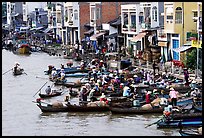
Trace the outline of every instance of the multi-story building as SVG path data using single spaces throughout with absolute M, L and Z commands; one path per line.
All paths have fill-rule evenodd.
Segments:
M 163 56 L 164 55 L 167 60 L 170 54 L 174 61 L 175 60 L 183 61 L 185 59 L 186 55 L 184 51 L 188 49 L 189 48 L 181 48 L 182 46 L 187 45 L 192 45 L 187 42 L 190 42 L 192 36 L 197 36 L 196 31 L 197 31 L 196 27 L 196 23 L 194 19 L 197 15 L 196 10 L 197 12 L 197 3 L 193 2 L 164 2 L 164 29 L 160 30 L 158 40 L 162 39 L 164 43 L 160 43 L 159 46 L 163 46 L 161 51 Z M 176 49 L 178 50 L 173 50 Z
M 2 24 L 6 24 L 7 22 L 7 3 L 6 2 L 2 2 Z
M 145 51 L 148 47 L 149 45 L 153 46 L 157 46 L 156 40 L 157 34 L 156 28 L 160 26 L 162 26 L 163 22 L 162 18 L 160 15 L 163 11 L 163 2 L 139 2 L 135 4 L 122 5 L 121 8 L 122 28 L 122 32 L 124 35 L 125 45 L 126 49 L 129 49 L 129 51 L 133 52 L 135 57 L 139 52 L 140 51 Z

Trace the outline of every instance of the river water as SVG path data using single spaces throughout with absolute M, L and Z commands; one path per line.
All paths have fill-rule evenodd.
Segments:
M 110 112 L 106 112 L 76 113 L 42 113 L 40 109 L 33 102 L 39 95 L 33 96 L 41 87 L 46 81 L 48 81 L 47 85 L 52 85 L 53 84 L 47 80 L 48 76 L 44 75 L 44 70 L 46 70 L 48 65 L 54 65 L 59 68 L 61 63 L 65 64 L 69 60 L 62 57 L 54 56 L 49 56 L 48 54 L 40 52 L 35 52 L 30 55 L 16 55 L 9 51 L 2 50 L 2 74 L 13 67 L 13 66 L 16 61 L 20 63 L 21 66 L 25 71 L 27 73 L 19 76 L 13 76 L 11 71 L 3 75 L 2 76 L 2 135 L 5 136 L 77 136 L 105 136 L 103 135 L 112 136 L 179 136 L 178 129 L 157 129 L 155 125 L 145 128 L 145 126 L 154 122 L 161 116 L 160 114 L 140 115 L 115 115 Z M 63 101 L 65 95 L 61 95 L 63 96 L 54 97 L 48 102 L 57 101 Z M 78 98 L 72 98 L 72 103 L 77 102 Z M 70 81 L 75 81 L 77 78 L 70 78 Z M 74 66 L 79 63 L 74 62 Z M 45 89 L 43 86 L 42 91 Z

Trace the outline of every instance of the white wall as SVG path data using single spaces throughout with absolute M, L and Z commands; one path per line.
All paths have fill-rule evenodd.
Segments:
M 43 9 L 47 6 L 47 2 L 26 2 L 28 13 L 28 14 L 33 11 L 36 9 L 34 8 L 43 8 Z

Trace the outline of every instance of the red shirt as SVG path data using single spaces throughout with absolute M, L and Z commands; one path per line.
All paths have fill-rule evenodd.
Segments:
M 146 97 L 146 102 L 148 105 L 151 101 L 150 100 L 150 95 L 148 94 L 146 94 L 145 99 Z

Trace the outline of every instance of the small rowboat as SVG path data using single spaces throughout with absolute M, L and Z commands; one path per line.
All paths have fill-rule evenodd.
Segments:
M 43 106 L 45 105 L 38 104 L 37 105 L 41 110 L 43 112 L 98 112 L 105 111 L 109 111 L 109 107 L 107 106 L 95 106 L 79 105 L 75 105 L 67 104 L 66 106 L 64 105 L 61 107 L 54 107 L 51 105 Z
M 17 69 L 15 73 L 13 70 L 13 74 L 14 76 L 23 74 L 24 70 L 25 69 L 18 69 L 18 71 Z
M 61 92 L 53 92 L 50 94 L 45 94 L 39 93 L 39 96 L 42 98 L 48 98 L 52 97 L 59 96 L 63 93 Z

